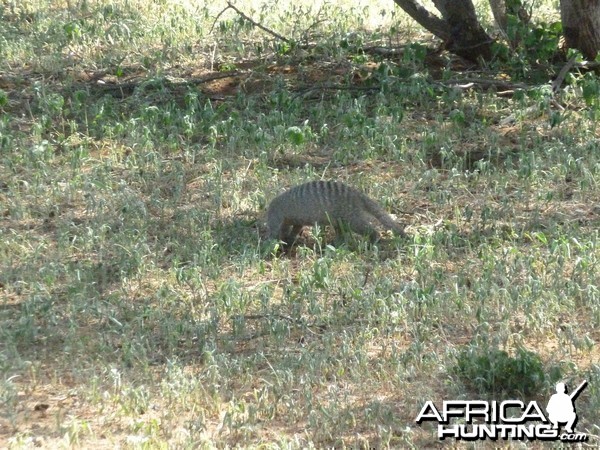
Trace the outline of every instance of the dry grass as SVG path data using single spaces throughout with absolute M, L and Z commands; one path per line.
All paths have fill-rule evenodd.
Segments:
M 290 49 L 241 22 L 229 11 L 210 29 L 222 5 L 93 2 L 85 11 L 52 1 L 5 5 L 3 38 L 8 43 L 0 53 L 0 87 L 7 99 L 0 112 L 0 447 L 155 448 L 269 447 L 302 448 L 441 447 L 433 429 L 413 422 L 425 400 L 474 399 L 481 395 L 453 369 L 461 350 L 528 349 L 542 358 L 546 377 L 533 399 L 546 402 L 556 374 L 570 383 L 591 382 L 576 404 L 581 418 L 577 429 L 597 436 L 600 379 L 598 346 L 600 317 L 598 224 L 600 203 L 597 110 L 585 104 L 579 92 L 589 78 L 579 77 L 557 100 L 566 106 L 559 124 L 551 128 L 552 105 L 505 127 L 501 119 L 536 104 L 549 104 L 543 87 L 503 98 L 482 90 L 445 88 L 439 76 L 448 65 L 459 76 L 460 63 L 445 55 L 397 56 L 388 61 L 360 49 L 370 44 L 402 44 L 421 35 L 404 17 L 387 15 L 378 23 L 378 8 L 324 6 L 317 19 L 297 4 L 252 12 L 254 18 L 297 40 L 309 36 L 307 48 Z M 286 254 L 274 252 L 275 243 L 260 242 L 266 203 L 286 186 L 317 178 L 342 179 L 369 193 L 407 225 L 408 239 L 388 237 L 374 247 L 358 238 L 337 247 L 313 236 Z

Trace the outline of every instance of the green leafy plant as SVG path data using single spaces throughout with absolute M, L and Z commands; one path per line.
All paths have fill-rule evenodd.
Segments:
M 5 91 L 0 89 L 0 107 L 3 107 L 7 105 L 8 103 L 8 95 Z
M 530 396 L 540 392 L 548 380 L 541 358 L 535 353 L 519 347 L 513 357 L 506 351 L 492 348 L 476 349 L 464 349 L 459 353 L 453 372 L 459 376 L 465 384 L 472 387 L 479 394 L 488 396 L 501 395 L 520 395 Z

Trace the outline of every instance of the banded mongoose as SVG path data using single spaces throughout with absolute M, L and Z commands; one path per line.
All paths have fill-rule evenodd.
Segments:
M 332 225 L 338 233 L 346 227 L 352 231 L 360 234 L 369 236 L 373 242 L 378 240 L 380 236 L 371 224 L 376 221 L 380 222 L 385 228 L 393 231 L 401 236 L 405 236 L 403 227 L 399 224 L 376 202 L 358 190 L 340 182 L 330 181 L 312 181 L 291 188 L 272 200 L 267 211 L 268 238 L 281 240 L 288 244 L 292 244 L 304 225 Z

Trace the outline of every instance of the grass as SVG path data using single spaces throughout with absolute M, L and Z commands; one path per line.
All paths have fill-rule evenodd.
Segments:
M 214 20 L 225 5 L 178 2 L 54 2 L 7 2 L 0 10 L 0 270 L 0 447 L 153 448 L 209 448 L 213 447 L 312 448 L 424 447 L 439 445 L 432 427 L 415 425 L 416 416 L 426 400 L 524 397 L 546 403 L 558 378 L 574 386 L 586 378 L 590 384 L 577 401 L 578 425 L 597 444 L 600 397 L 600 275 L 600 165 L 593 77 L 576 75 L 558 99 L 567 109 L 555 109 L 544 86 L 505 97 L 475 89 L 454 89 L 438 81 L 457 74 L 446 68 L 436 69 L 424 58 L 423 44 L 412 44 L 391 61 L 360 50 L 370 44 L 395 45 L 424 40 L 406 18 L 386 5 L 366 6 L 282 4 L 242 9 L 265 25 L 308 46 L 291 48 L 240 20 L 231 10 Z M 343 180 L 370 194 L 407 225 L 408 239 L 388 237 L 373 247 L 359 238 L 336 247 L 316 238 L 286 254 L 274 253 L 274 244 L 261 242 L 266 204 L 285 187 L 319 178 Z M 539 114 L 500 126 L 501 119 L 540 104 Z M 532 367 L 529 380 L 502 374 L 496 367 L 515 367 L 517 375 L 525 363 Z

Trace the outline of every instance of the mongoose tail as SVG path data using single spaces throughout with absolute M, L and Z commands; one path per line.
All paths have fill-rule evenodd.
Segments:
M 365 203 L 366 207 L 371 214 L 383 225 L 385 229 L 391 230 L 395 233 L 402 237 L 407 237 L 403 227 L 390 216 L 378 203 L 366 196 L 365 197 Z

